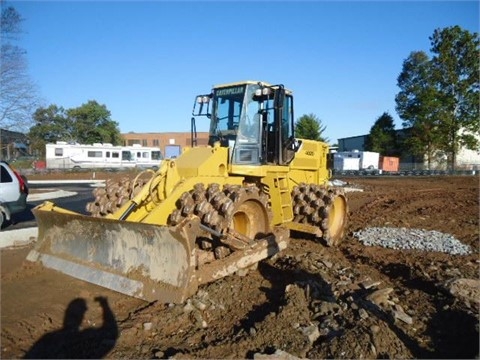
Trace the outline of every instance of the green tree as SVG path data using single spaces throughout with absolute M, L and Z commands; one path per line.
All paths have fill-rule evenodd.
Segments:
M 122 141 L 121 133 L 118 127 L 118 123 L 110 119 L 110 113 L 105 105 L 101 105 L 94 101 L 89 101 L 79 107 L 65 110 L 65 109 L 56 105 L 51 105 L 47 108 L 40 108 L 35 111 L 33 118 L 35 124 L 30 128 L 29 137 L 32 147 L 44 155 L 46 143 L 54 143 L 58 141 L 76 142 L 84 144 L 103 143 L 111 143 L 114 145 L 120 145 Z
M 458 149 L 462 147 L 473 150 L 480 150 L 479 142 L 480 128 L 479 118 L 480 100 L 479 94 L 480 88 L 480 41 L 478 33 L 471 33 L 456 26 L 446 28 L 435 30 L 433 36 L 429 38 L 432 46 L 430 50 L 434 55 L 432 59 L 432 74 L 437 90 L 437 95 L 439 99 L 438 106 L 436 113 L 439 119 L 439 126 L 442 136 L 440 149 L 445 151 L 449 156 L 451 168 L 455 168 Z
M 322 121 L 318 117 L 312 113 L 307 115 L 303 115 L 298 119 L 295 124 L 295 135 L 297 138 L 308 139 L 319 141 L 327 142 L 330 140 L 322 135 L 326 129 L 326 125 L 322 125 Z
M 398 85 L 401 90 L 396 96 L 397 110 L 404 122 L 404 126 L 410 128 L 410 138 L 406 142 L 412 152 L 426 156 L 428 163 L 434 155 L 442 152 L 448 154 L 450 167 L 454 168 L 456 164 L 456 157 L 460 147 L 475 150 L 480 149 L 479 138 L 479 117 L 480 99 L 479 95 L 480 71 L 479 33 L 471 33 L 462 29 L 458 26 L 435 30 L 433 35 L 429 38 L 431 42 L 431 51 L 433 55 L 431 60 L 422 52 L 411 53 L 409 58 L 404 62 L 402 72 L 398 79 Z
M 27 131 L 32 122 L 32 115 L 34 111 L 39 105 L 41 101 L 38 95 L 37 88 L 28 75 L 28 69 L 25 50 L 15 45 L 14 42 L 19 40 L 22 30 L 21 24 L 23 20 L 15 8 L 11 6 L 7 6 L 5 1 L 1 1 L 1 20 L 0 24 L 1 32 L 0 37 L 1 41 L 0 62 L 0 128 L 18 131 Z
M 112 120 L 110 111 L 103 105 L 98 104 L 95 100 L 91 100 L 79 107 L 67 110 L 67 115 L 72 124 L 73 133 L 78 143 L 92 144 L 93 143 L 111 143 L 115 145 L 121 144 L 122 141 L 120 131 L 118 127 L 118 123 Z
M 54 143 L 57 141 L 72 141 L 76 140 L 72 136 L 72 129 L 71 122 L 67 117 L 65 110 L 61 107 L 52 104 L 47 108 L 38 108 L 33 115 L 34 124 L 30 129 L 28 135 L 32 149 L 37 153 L 44 155 L 45 153 L 45 144 L 50 143 Z
M 397 114 L 403 119 L 403 127 L 408 129 L 408 135 L 403 141 L 403 146 L 407 152 L 420 157 L 425 157 L 427 161 L 429 170 L 434 156 L 437 150 L 441 137 L 438 118 L 436 115 L 436 110 L 439 106 L 439 99 L 437 95 L 437 91 L 431 75 L 431 64 L 430 60 L 425 52 L 420 51 L 418 52 L 412 52 L 408 58 L 404 61 L 402 71 L 397 80 L 397 84 L 401 90 L 395 97 Z
M 371 128 L 368 136 L 365 143 L 365 150 L 370 151 L 377 152 L 383 155 L 388 156 L 394 156 L 398 155 L 398 150 L 396 133 L 394 125 L 394 121 L 392 117 L 388 112 L 384 112 L 375 122 Z

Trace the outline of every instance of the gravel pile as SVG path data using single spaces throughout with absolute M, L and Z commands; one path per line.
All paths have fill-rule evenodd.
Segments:
M 458 255 L 466 255 L 471 253 L 471 247 L 462 243 L 451 235 L 442 233 L 437 231 L 431 231 L 420 229 L 394 228 L 388 227 L 372 227 L 353 233 L 354 237 L 358 238 L 365 246 L 381 246 L 387 248 L 402 250 L 403 249 L 414 249 L 428 251 L 434 251 Z

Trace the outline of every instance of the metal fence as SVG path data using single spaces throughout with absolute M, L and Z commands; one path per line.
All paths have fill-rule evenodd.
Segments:
M 399 171 L 413 171 L 411 170 L 419 171 L 417 170 L 424 171 L 426 170 L 431 171 L 448 171 L 452 170 L 459 171 L 480 171 L 480 164 L 476 163 L 465 163 L 457 164 L 453 170 L 447 163 L 431 163 L 430 166 L 424 163 L 401 162 L 399 166 Z
M 332 173 L 335 176 L 428 176 L 451 175 L 480 175 L 480 164 L 464 164 L 456 166 L 455 169 L 450 169 L 445 165 L 430 166 L 430 168 L 426 165 L 422 163 L 400 163 L 398 171 L 387 171 L 376 169 L 352 170 L 333 170 Z

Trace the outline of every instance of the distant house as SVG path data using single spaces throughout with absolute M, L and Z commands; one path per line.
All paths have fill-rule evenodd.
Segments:
M 480 150 L 472 150 L 464 148 L 461 148 L 458 152 L 456 156 L 456 163 L 457 167 L 463 168 L 467 170 L 480 170 Z M 477 132 L 476 134 L 472 134 L 476 137 L 477 141 L 480 141 L 480 136 Z
M 480 151 L 470 150 L 462 147 L 457 154 L 456 162 L 456 166 L 458 169 L 469 170 L 475 170 L 480 169 Z M 368 134 L 362 135 L 338 139 L 338 151 L 341 152 L 358 150 L 359 151 L 365 151 L 365 144 L 369 135 Z M 400 169 L 422 169 L 426 167 L 427 163 L 426 159 L 419 158 L 404 152 L 400 158 Z M 446 156 L 439 152 L 433 164 L 434 168 L 446 168 L 447 158 Z M 400 129 L 396 130 L 398 138 L 404 138 L 408 136 L 408 129 Z
M 130 132 L 121 134 L 125 146 L 130 146 L 137 144 L 144 146 L 157 147 L 161 149 L 162 153 L 169 157 L 169 153 L 175 156 L 180 153 L 184 147 L 190 147 L 192 143 L 192 138 L 190 130 L 189 132 L 152 132 L 142 133 Z M 204 146 L 208 144 L 209 134 L 208 132 L 197 132 L 197 145 Z
M 364 151 L 365 149 L 365 145 L 368 135 L 362 135 L 358 136 L 350 137 L 338 139 L 338 151 L 341 152 L 358 150 L 359 151 Z
M 0 159 L 8 161 L 22 156 L 28 156 L 29 154 L 28 139 L 26 135 L 22 133 L 3 129 L 0 129 Z

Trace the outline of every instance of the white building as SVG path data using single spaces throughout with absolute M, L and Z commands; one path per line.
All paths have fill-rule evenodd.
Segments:
M 470 150 L 465 148 L 461 148 L 456 155 L 456 169 L 461 170 L 480 170 L 480 150 Z M 365 145 L 368 135 L 357 136 L 338 139 L 338 152 L 348 152 L 356 149 L 361 152 L 365 150 Z M 400 168 L 407 169 L 427 168 L 428 164 L 427 159 L 417 158 L 415 156 L 407 154 L 402 154 L 400 162 Z M 447 156 L 439 152 L 431 165 L 435 169 L 446 169 L 448 164 L 447 160 Z M 399 129 L 401 130 L 396 130 L 399 137 L 403 137 L 408 136 L 408 129 Z M 475 134 L 475 135 L 480 142 L 480 135 Z

